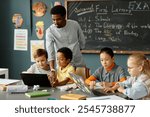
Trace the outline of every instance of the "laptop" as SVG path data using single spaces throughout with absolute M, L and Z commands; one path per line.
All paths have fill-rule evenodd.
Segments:
M 111 95 L 111 93 L 107 93 L 103 91 L 103 89 L 98 88 L 100 89 L 92 89 L 94 90 L 89 89 L 89 87 L 85 84 L 84 79 L 80 76 L 76 74 L 72 73 L 69 73 L 70 75 L 73 79 L 76 84 L 81 90 L 82 91 L 85 93 L 92 95 L 99 96 L 104 96 Z
M 47 74 L 40 74 L 26 73 L 22 73 L 20 74 L 22 81 L 23 79 L 24 84 L 29 86 L 40 85 L 42 87 L 50 87 L 51 86 L 49 81 L 48 78 Z

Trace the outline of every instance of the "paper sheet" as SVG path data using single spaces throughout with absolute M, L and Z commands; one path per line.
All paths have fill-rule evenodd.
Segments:
M 86 99 L 88 100 L 125 100 L 125 99 L 115 95 L 109 95 L 111 96 L 106 96 L 92 97 Z
M 20 80 L 12 79 L 4 79 L 0 78 L 0 85 L 3 85 L 1 84 L 6 85 L 7 85 L 15 83 L 20 82 Z

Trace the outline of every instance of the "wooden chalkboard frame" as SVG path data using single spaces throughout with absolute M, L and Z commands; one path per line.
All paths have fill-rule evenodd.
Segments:
M 128 54 L 139 53 L 146 54 L 150 54 L 150 51 L 142 51 L 144 50 L 140 51 L 136 51 L 126 50 L 114 50 L 114 53 L 117 54 Z M 68 9 L 68 3 L 71 2 L 79 2 L 77 1 L 82 2 L 80 1 L 86 2 L 91 1 L 89 2 L 101 1 L 99 0 L 91 0 L 93 1 L 89 0 L 65 0 L 64 3 L 66 9 Z M 101 51 L 99 50 L 82 50 L 82 53 L 95 54 L 99 53 Z M 68 18 L 68 15 L 66 15 L 66 18 Z M 106 0 L 104 1 L 108 1 L 110 0 Z M 105 0 L 100 0 L 103 1 Z

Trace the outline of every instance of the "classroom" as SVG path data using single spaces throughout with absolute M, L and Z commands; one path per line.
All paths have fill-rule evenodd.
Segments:
M 31 4 L 32 4 L 41 0 L 26 0 L 24 1 L 16 0 L 10 1 L 12 0 L 6 0 L 1 6 L 0 8 L 2 12 L 0 13 L 2 17 L 0 21 L 2 28 L 0 29 L 1 31 L 0 36 L 1 34 L 0 52 L 3 53 L 1 57 L 0 64 L 1 68 L 8 68 L 9 70 L 9 77 L 15 79 L 16 79 L 20 78 L 19 73 L 25 70 L 32 64 L 31 59 L 31 52 L 30 54 L 31 48 L 31 41 L 38 40 L 39 40 L 36 35 L 36 28 L 35 23 L 40 20 L 45 22 L 45 26 L 44 24 L 44 29 L 47 29 L 48 27 L 52 22 L 50 18 L 50 9 L 54 1 L 54 0 L 51 1 L 47 0 L 42 0 L 48 7 L 47 8 L 46 14 L 42 17 L 35 17 L 32 12 L 31 9 Z M 28 41 L 27 50 L 19 51 L 21 50 L 14 50 L 14 30 L 16 29 L 12 21 L 13 14 L 15 14 L 17 13 L 21 14 L 24 20 L 23 23 L 22 27 L 18 29 L 27 29 L 28 31 Z M 95 51 L 91 51 L 89 50 L 84 52 L 83 54 L 87 67 L 91 69 L 91 72 L 93 72 L 100 66 L 99 61 L 99 54 L 98 45 L 97 48 L 92 47 L 94 48 L 90 49 Z M 117 51 L 115 57 L 117 64 L 122 65 L 122 67 L 126 69 L 126 65 L 128 54 L 130 54 L 134 48 L 137 48 L 137 46 L 134 46 L 133 41 L 133 48 L 132 48 L 131 47 L 131 52 L 127 50 L 128 48 L 129 47 L 123 48 L 120 49 L 125 51 Z M 149 2 L 142 3 L 144 2 L 139 2 L 135 3 L 131 0 L 130 5 L 131 9 L 135 9 L 136 10 L 140 9 L 145 10 L 150 8 L 149 3 Z M 111 19 L 109 17 L 105 17 L 105 20 L 102 16 L 98 15 L 96 17 L 97 21 L 96 23 L 97 27 L 100 27 L 98 23 L 103 20 L 108 21 Z M 85 29 L 83 23 L 83 29 L 85 33 L 86 33 L 88 37 L 91 35 L 89 31 L 88 33 L 85 26 Z M 150 52 L 144 48 L 144 50 L 137 50 L 146 53 L 149 58 L 149 56 Z M 102 37 L 97 37 L 96 43 L 97 40 L 105 40 L 105 38 L 104 33 Z M 102 45 L 107 46 L 107 43 L 109 47 L 113 46 L 114 41 L 113 43 L 109 42 Z M 119 8 L 114 8 L 116 6 L 113 6 L 113 11 L 115 13 L 119 12 Z M 83 21 L 88 19 L 83 19 L 83 17 L 78 17 L 81 19 L 74 19 L 82 22 Z M 133 29 L 136 27 L 135 24 L 127 24 Z M 65 4 L 65 0 L 55 0 L 61 2 L 62 2 L 63 6 Z M 147 45 L 141 43 L 142 48 Z M 122 9 L 129 13 L 131 12 L 126 10 L 127 9 Z M 45 40 L 45 34 L 42 39 L 40 40 Z M 98 10 L 100 6 L 97 6 L 96 10 Z M 96 27 L 94 31 L 99 31 Z M 89 43 L 93 43 L 90 38 Z M 90 46 L 86 48 L 91 48 L 90 44 L 86 46 Z M 105 11 L 103 8 L 103 11 L 107 12 L 105 6 Z M 147 25 L 149 25 L 150 24 L 147 20 Z M 92 7 L 90 4 L 91 10 L 94 5 Z M 107 28 L 106 24 L 105 22 L 105 27 Z M 125 31 L 124 29 L 125 33 L 127 33 L 126 29 Z M 133 34 L 130 34 L 132 38 Z M 78 9 L 79 12 L 79 10 L 84 10 L 82 9 Z M 150 36 L 145 34 L 145 36 Z M 148 32 L 148 29 L 145 30 Z M 109 10 L 108 7 L 107 10 Z M 77 13 L 77 8 L 76 11 Z M 110 30 L 105 30 L 108 31 Z
M 0 5 L 1 17 L 0 21 L 1 27 L 0 32 L 0 50 L 1 54 L 0 63 L 0 68 L 7 68 L 9 71 L 9 78 L 14 79 L 20 79 L 20 73 L 28 68 L 33 62 L 32 53 L 32 49 L 36 48 L 36 45 L 45 48 L 45 32 L 48 27 L 52 24 L 52 20 L 50 14 L 50 10 L 53 6 L 55 2 L 58 2 L 65 6 L 67 10 L 67 18 L 69 18 L 78 21 L 85 35 L 86 39 L 86 44 L 85 49 L 82 50 L 83 56 L 87 67 L 90 68 L 92 74 L 100 65 L 99 52 L 102 47 L 109 47 L 113 48 L 115 55 L 115 59 L 116 63 L 122 66 L 127 71 L 127 59 L 129 54 L 136 53 L 141 53 L 146 54 L 147 57 L 150 58 L 150 20 L 149 22 L 150 14 L 150 2 L 148 1 L 137 0 L 137 1 L 130 0 L 126 1 L 121 0 L 117 0 L 113 2 L 110 0 L 95 0 L 86 2 L 85 0 L 30 0 L 6 0 Z M 32 10 L 32 5 L 37 2 L 42 2 L 46 4 L 46 8 L 45 13 L 42 17 L 36 16 Z M 40 37 L 37 33 L 38 28 L 35 24 L 40 21 L 44 22 L 43 35 Z M 23 19 L 22 23 L 19 25 L 15 24 L 13 20 L 16 15 Z M 17 35 L 21 37 L 21 32 L 25 37 L 25 42 L 19 45 L 19 40 L 17 40 Z M 4 77 L 4 75 L 0 75 L 0 77 Z M 87 14 L 91 12 L 91 15 Z

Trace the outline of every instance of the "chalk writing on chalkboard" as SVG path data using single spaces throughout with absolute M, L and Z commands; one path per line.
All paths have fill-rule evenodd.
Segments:
M 88 1 L 82 0 L 78 1 L 70 0 L 66 0 L 65 3 L 67 10 L 67 17 L 68 19 L 72 19 L 78 21 L 83 31 L 86 38 L 86 46 L 85 50 L 99 50 L 103 47 L 107 46 L 113 48 L 114 50 L 135 51 L 150 51 L 150 1 L 148 0 L 142 1 L 144 0 L 131 1 L 133 0 L 98 0 Z

